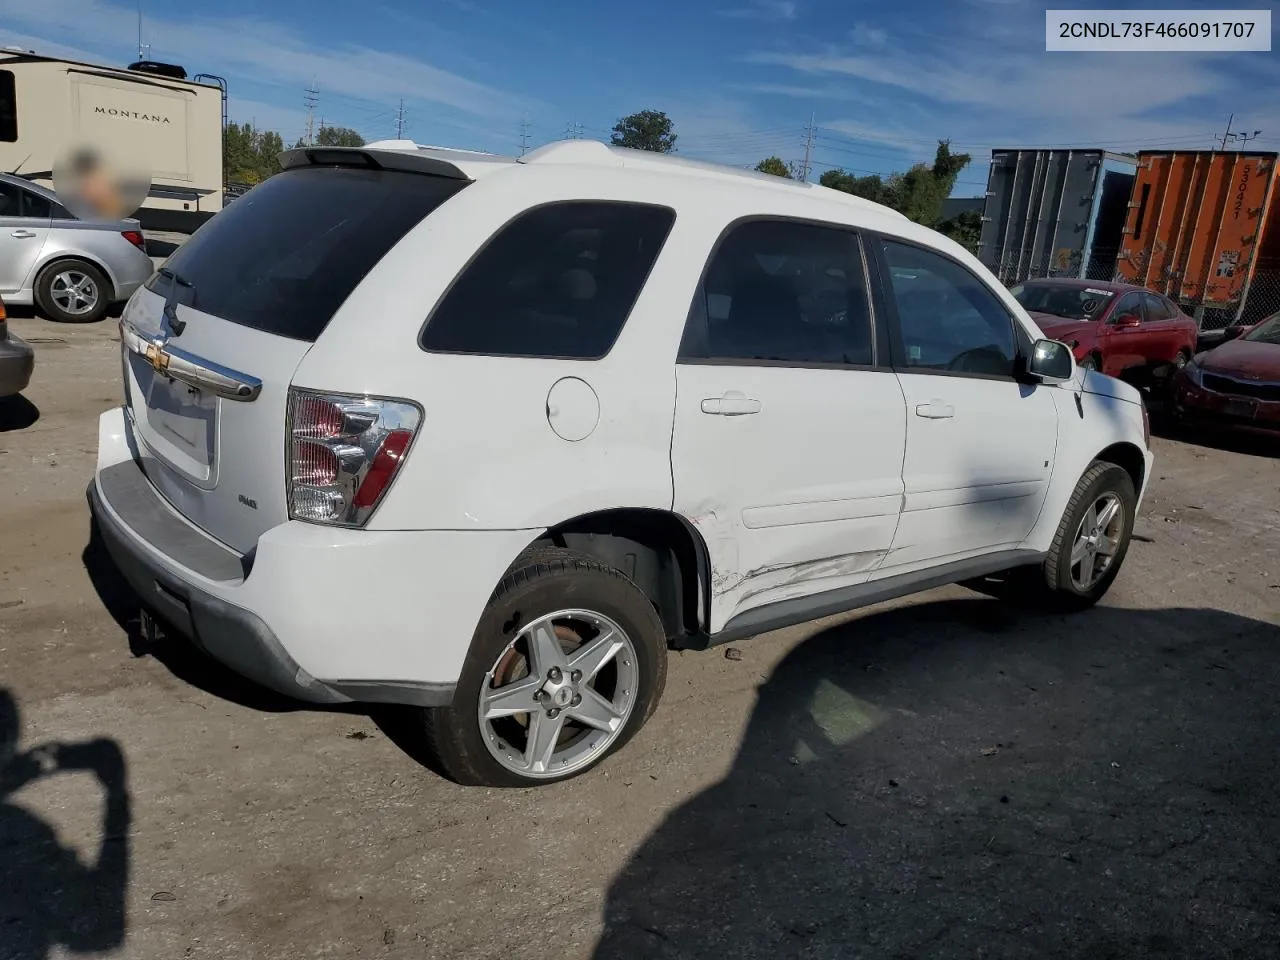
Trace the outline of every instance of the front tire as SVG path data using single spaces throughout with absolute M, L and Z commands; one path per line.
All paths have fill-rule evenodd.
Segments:
M 1130 544 L 1138 497 L 1132 479 L 1124 469 L 1111 463 L 1096 460 L 1078 481 L 1056 532 L 1043 566 L 1044 583 L 1056 604 L 1071 609 L 1081 609 L 1094 605 L 1104 596 L 1118 574 Z
M 652 715 L 665 686 L 667 658 L 665 632 L 650 599 L 624 574 L 587 556 L 570 551 L 538 549 L 522 556 L 495 590 L 479 622 L 450 707 L 427 709 L 421 713 L 427 746 L 443 772 L 461 784 L 501 787 L 524 787 L 564 780 L 581 774 L 624 745 Z
M 104 316 L 110 304 L 112 295 L 109 281 L 97 267 L 81 260 L 62 260 L 51 263 L 42 270 L 37 278 L 34 291 L 37 304 L 47 317 L 55 321 L 73 323 L 89 323 L 98 321 Z

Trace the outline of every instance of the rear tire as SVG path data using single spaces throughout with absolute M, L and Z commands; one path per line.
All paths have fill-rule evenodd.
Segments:
M 1130 544 L 1137 503 L 1137 497 L 1132 479 L 1122 467 L 1103 461 L 1094 461 L 1077 483 L 1055 535 L 1043 565 L 1043 582 L 1054 605 L 1068 609 L 1082 609 L 1096 604 L 1106 593 L 1118 574 Z
M 97 267 L 84 261 L 67 259 L 52 262 L 39 273 L 34 287 L 35 299 L 42 312 L 51 320 L 69 323 L 90 323 L 100 320 L 110 306 L 112 291 L 109 281 Z
M 668 654 L 663 626 L 649 598 L 624 573 L 569 550 L 539 548 L 522 555 L 494 591 L 476 629 L 451 706 L 420 711 L 427 747 L 442 772 L 461 784 L 500 787 L 525 787 L 561 781 L 584 773 L 627 742 L 653 714 L 665 686 Z

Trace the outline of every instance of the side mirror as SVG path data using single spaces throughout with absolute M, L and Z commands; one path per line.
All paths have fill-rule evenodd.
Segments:
M 1039 382 L 1049 384 L 1065 382 L 1072 378 L 1074 364 L 1071 350 L 1064 342 L 1042 339 L 1035 342 L 1027 371 L 1030 377 Z
M 1141 320 L 1136 314 L 1126 313 L 1116 318 L 1115 325 L 1118 328 L 1134 328 L 1140 326 Z

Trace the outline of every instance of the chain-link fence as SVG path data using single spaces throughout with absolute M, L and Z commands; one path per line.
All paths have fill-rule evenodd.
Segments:
M 1280 310 L 1280 265 L 1268 264 L 1255 270 L 1248 282 L 1237 287 L 1239 294 L 1227 302 L 1206 302 L 1203 298 L 1181 296 L 1178 283 L 1153 282 L 1149 286 L 1177 301 L 1184 311 L 1197 319 L 1201 332 L 1211 339 L 1231 325 L 1254 323 Z M 1080 251 L 1063 250 L 1047 257 L 1042 251 L 1007 251 L 1000 257 L 978 254 L 985 264 L 1007 287 L 1031 279 L 1054 278 L 1127 282 L 1117 268 L 1117 251 L 1094 248 L 1086 262 Z

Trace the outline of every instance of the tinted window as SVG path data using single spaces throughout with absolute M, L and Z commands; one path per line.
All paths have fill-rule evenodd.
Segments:
M 1143 298 L 1145 303 L 1146 315 L 1147 320 L 1161 320 L 1170 319 L 1175 316 L 1175 312 L 1171 304 L 1163 298 L 1154 294 L 1144 294 Z
M 23 190 L 22 195 L 22 216 L 31 218 L 48 219 L 52 218 L 53 204 L 47 198 L 32 192 Z
M 0 70 L 0 142 L 14 142 L 18 139 L 17 118 L 17 103 L 15 83 L 15 76 L 12 71 Z
M 884 245 L 892 295 L 897 309 L 903 366 L 984 375 L 1012 375 L 1016 353 L 1016 341 L 1010 314 L 983 282 L 959 264 L 927 250 L 888 241 Z
M 24 191 L 12 184 L 4 181 L 0 181 L 0 217 L 17 217 L 21 215 L 21 195 Z
M 1115 295 L 1112 291 L 1070 284 L 1036 283 L 1014 286 L 1010 292 L 1026 310 L 1082 321 L 1097 319 Z
M 873 363 L 871 323 L 857 234 L 843 229 L 776 221 L 752 221 L 733 228 L 714 253 L 690 316 L 689 327 L 681 353 L 686 360 L 702 358 L 866 365 Z
M 1142 321 L 1144 317 L 1142 303 L 1142 295 L 1138 293 L 1130 293 L 1122 297 L 1111 314 L 1111 318 L 1113 322 L 1125 314 L 1134 314 Z
M 389 171 L 327 167 L 293 169 L 270 178 L 210 220 L 172 255 L 165 266 L 186 282 L 178 301 L 244 326 L 295 339 L 314 342 L 345 299 L 373 267 L 412 227 L 465 186 L 466 181 Z M 171 283 L 166 276 L 157 272 L 147 283 L 149 289 L 165 295 Z
M 596 201 L 547 204 L 525 212 L 502 228 L 463 271 L 432 314 L 420 341 L 425 350 L 512 356 L 549 356 L 588 360 L 604 356 L 614 343 L 639 295 L 676 216 L 669 208 L 638 204 Z

